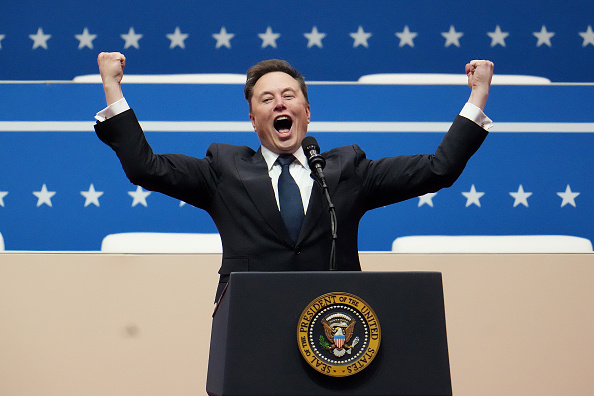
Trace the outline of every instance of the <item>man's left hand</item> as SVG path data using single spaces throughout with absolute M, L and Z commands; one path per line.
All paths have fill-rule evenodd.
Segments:
M 486 104 L 490 87 L 493 74 L 494 66 L 493 62 L 486 60 L 474 60 L 465 65 L 465 70 L 468 77 L 468 84 L 472 91 L 468 101 L 483 110 Z

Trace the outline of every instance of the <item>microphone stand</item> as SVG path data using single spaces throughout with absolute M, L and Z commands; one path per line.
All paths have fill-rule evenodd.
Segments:
M 312 170 L 312 176 L 318 183 L 321 187 L 325 196 L 329 206 L 329 210 L 331 230 L 332 239 L 331 243 L 330 262 L 330 271 L 336 271 L 336 252 L 337 230 L 337 220 L 336 216 L 335 207 L 332 202 L 330 196 L 328 187 L 324 176 L 322 170 L 321 166 L 318 165 L 314 167 L 316 171 L 315 174 Z

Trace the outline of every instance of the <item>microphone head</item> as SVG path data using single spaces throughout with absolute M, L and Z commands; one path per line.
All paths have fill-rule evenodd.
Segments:
M 310 151 L 314 151 L 319 154 L 320 148 L 316 139 L 312 136 L 306 136 L 302 141 L 302 147 L 307 156 Z
M 302 141 L 302 147 L 304 152 L 307 158 L 311 169 L 318 168 L 322 169 L 325 167 L 326 163 L 325 159 L 320 155 L 320 148 L 315 138 L 311 136 L 306 136 Z

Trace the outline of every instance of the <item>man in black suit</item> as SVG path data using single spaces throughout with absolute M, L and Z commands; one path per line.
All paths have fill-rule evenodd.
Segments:
M 329 269 L 332 238 L 327 203 L 320 187 L 310 176 L 310 169 L 301 145 L 310 120 L 310 109 L 306 85 L 302 76 L 286 62 L 277 60 L 263 61 L 248 70 L 245 94 L 250 109 L 249 117 L 261 143 L 257 152 L 246 146 L 211 144 L 204 159 L 177 154 L 155 155 L 147 142 L 134 113 L 124 99 L 121 88 L 125 57 L 118 53 L 100 53 L 98 60 L 108 107 L 97 114 L 96 132 L 100 139 L 115 150 L 130 181 L 146 189 L 163 193 L 205 210 L 211 215 L 219 231 L 223 246 L 223 255 L 217 299 L 232 271 L 312 271 Z M 359 221 L 368 210 L 408 199 L 451 186 L 485 138 L 491 121 L 483 114 L 494 69 L 491 61 L 470 61 L 465 67 L 472 94 L 434 154 L 398 156 L 371 161 L 357 145 L 336 148 L 322 154 L 326 163 L 324 170 L 331 199 L 335 206 L 339 234 L 336 247 L 337 270 L 360 270 L 357 242 Z M 291 176 L 299 188 L 303 215 L 298 224 L 286 224 L 281 214 L 278 181 L 285 176 L 279 162 L 285 155 L 294 156 L 288 168 Z

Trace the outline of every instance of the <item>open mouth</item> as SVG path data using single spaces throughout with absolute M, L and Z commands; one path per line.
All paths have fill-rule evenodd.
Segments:
M 274 120 L 274 128 L 280 133 L 287 133 L 290 131 L 292 124 L 292 119 L 288 116 L 283 115 L 278 117 Z

